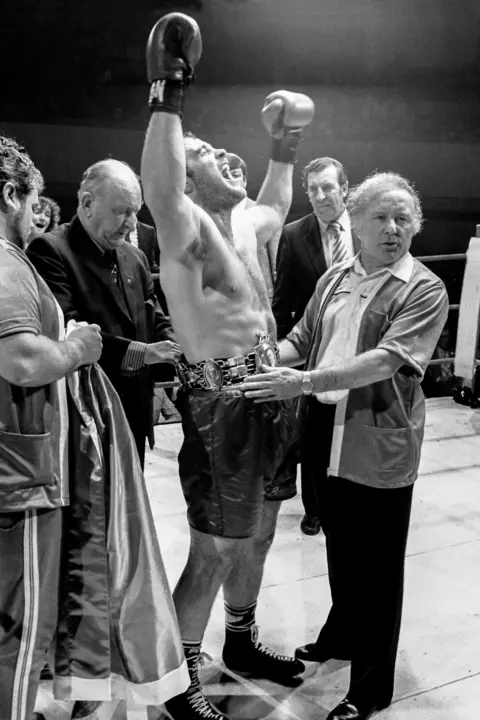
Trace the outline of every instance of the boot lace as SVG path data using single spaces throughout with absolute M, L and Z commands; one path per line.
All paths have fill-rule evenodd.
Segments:
M 263 645 L 258 639 L 259 629 L 257 625 L 253 625 L 251 629 L 251 635 L 256 651 L 265 657 L 274 660 L 282 662 L 290 663 L 294 662 L 294 658 L 290 656 L 284 655 L 278 653 L 272 649 Z
M 210 703 L 199 687 L 198 689 L 188 695 L 188 700 L 191 707 L 198 716 L 199 719 L 206 720 L 227 720 L 224 716 L 219 714 Z

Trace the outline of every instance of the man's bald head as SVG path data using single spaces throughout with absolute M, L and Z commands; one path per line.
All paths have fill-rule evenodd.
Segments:
M 123 185 L 129 185 L 140 188 L 140 179 L 129 165 L 125 162 L 109 158 L 97 162 L 85 170 L 82 177 L 79 192 L 79 200 L 82 192 L 89 192 L 93 193 L 101 191 L 105 186 L 118 184 Z
M 84 172 L 78 194 L 78 214 L 83 226 L 90 236 L 104 249 L 111 249 L 119 245 L 136 226 L 136 215 L 141 208 L 142 200 L 142 194 L 139 178 L 128 164 L 114 159 L 105 159 L 92 165 Z

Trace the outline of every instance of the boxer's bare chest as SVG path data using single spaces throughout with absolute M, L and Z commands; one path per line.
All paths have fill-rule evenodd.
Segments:
M 252 307 L 257 309 L 268 307 L 268 297 L 265 282 L 257 259 L 257 243 L 255 234 L 246 229 L 242 232 L 237 232 L 228 237 L 212 234 L 204 240 L 203 253 L 202 285 L 205 293 L 218 293 L 233 300 L 242 299 Z

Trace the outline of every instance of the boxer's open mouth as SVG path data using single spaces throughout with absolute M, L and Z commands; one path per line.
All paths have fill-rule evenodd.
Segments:
M 233 176 L 232 176 L 230 171 L 230 167 L 228 163 L 226 163 L 221 166 L 220 171 L 223 177 L 231 181 L 234 180 Z

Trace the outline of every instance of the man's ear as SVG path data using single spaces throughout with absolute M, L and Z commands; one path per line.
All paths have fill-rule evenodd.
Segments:
M 20 200 L 18 196 L 16 187 L 11 181 L 7 181 L 2 188 L 2 192 L 1 197 L 2 203 L 7 209 L 18 210 L 20 205 Z
M 80 205 L 86 214 L 87 218 L 91 216 L 91 208 L 93 201 L 93 196 L 89 191 L 85 191 L 81 197 L 80 201 Z
M 344 199 L 345 199 L 348 193 L 349 188 L 348 181 L 342 185 L 342 195 Z
M 186 177 L 185 188 L 185 194 L 187 195 L 191 195 L 194 193 L 195 189 L 195 185 L 191 177 L 187 175 Z

